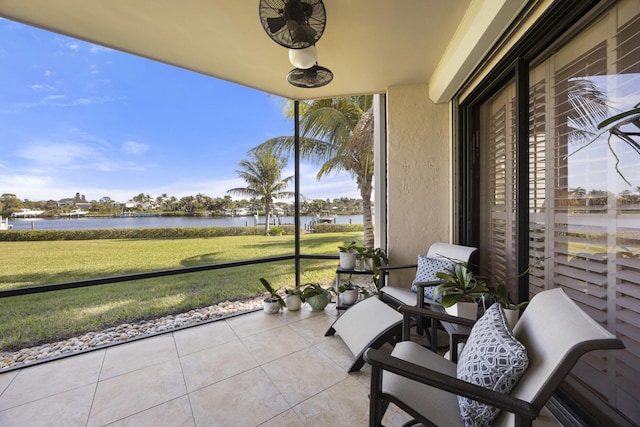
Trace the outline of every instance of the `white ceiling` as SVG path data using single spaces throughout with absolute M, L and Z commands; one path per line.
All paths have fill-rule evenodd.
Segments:
M 390 86 L 428 83 L 437 68 L 447 69 L 441 61 L 443 57 L 450 62 L 457 52 L 461 65 L 456 67 L 457 72 L 436 73 L 442 81 L 437 82 L 437 87 L 452 87 L 451 83 L 459 84 L 479 61 L 527 0 L 324 0 L 328 22 L 324 34 L 317 44 L 319 65 L 329 68 L 334 73 L 334 80 L 327 86 L 315 89 L 296 88 L 287 82 L 285 76 L 293 68 L 288 59 L 288 51 L 271 40 L 263 30 L 258 17 L 258 0 L 0 0 L 0 16 L 17 21 L 173 65 L 291 99 L 324 98 L 355 94 L 384 93 Z M 446 101 L 446 92 L 432 95 L 435 101 Z

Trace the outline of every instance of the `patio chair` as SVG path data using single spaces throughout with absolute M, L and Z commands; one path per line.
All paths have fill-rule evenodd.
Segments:
M 477 252 L 477 248 L 440 242 L 436 242 L 430 246 L 426 256 L 418 255 L 418 260 L 416 264 L 379 267 L 380 275 L 380 294 L 383 301 L 412 306 L 424 307 L 426 298 L 428 303 L 433 302 L 433 288 L 441 282 L 435 278 L 435 273 L 444 270 L 452 265 L 452 261 L 470 263 L 473 255 Z M 410 268 L 416 269 L 416 276 L 411 286 L 400 286 L 387 284 L 388 276 L 391 271 Z M 422 294 L 425 298 L 419 298 Z
M 477 248 L 440 242 L 436 242 L 431 245 L 426 255 L 418 255 L 417 264 L 393 266 L 383 266 L 379 268 L 380 274 L 380 298 L 384 301 L 397 306 L 403 305 L 416 306 L 422 308 L 431 304 L 440 302 L 440 298 L 434 299 L 433 294 L 436 287 L 441 281 L 435 277 L 435 273 L 445 270 L 453 265 L 453 261 L 471 264 L 472 258 L 477 253 Z M 416 274 L 411 286 L 395 286 L 387 284 L 388 276 L 390 271 L 415 268 Z M 416 328 L 418 335 L 423 333 L 423 321 L 418 318 Z
M 374 349 L 368 349 L 363 357 L 372 367 L 370 402 L 370 426 L 379 426 L 389 403 L 393 402 L 424 425 L 451 426 L 465 426 L 463 416 L 472 418 L 476 422 L 483 420 L 489 425 L 508 426 L 530 426 L 548 400 L 582 355 L 588 351 L 625 348 L 622 341 L 602 327 L 577 306 L 560 288 L 539 293 L 533 298 L 511 333 L 499 304 L 492 306 L 474 326 L 457 365 L 411 341 L 400 341 L 389 355 Z M 420 312 L 429 315 L 429 311 L 411 307 L 403 307 L 406 316 Z M 403 326 L 408 326 L 408 317 L 403 320 Z M 447 321 L 455 321 L 454 317 L 448 316 Z
M 364 352 L 369 348 L 379 348 L 386 343 L 394 344 L 400 340 L 402 332 L 402 323 L 403 315 L 377 298 L 369 297 L 350 308 L 336 320 L 326 332 L 324 336 L 333 336 L 336 332 L 354 355 L 355 359 L 348 371 L 350 373 L 360 370 L 364 364 Z

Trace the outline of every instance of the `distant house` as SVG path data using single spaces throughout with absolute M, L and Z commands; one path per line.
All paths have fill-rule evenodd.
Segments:
M 88 208 L 91 206 L 91 203 L 86 201 L 78 201 L 77 199 L 73 198 L 63 198 L 65 199 L 61 199 L 57 202 L 57 206 L 61 208 L 67 207 Z
M 137 205 L 138 204 L 132 201 L 127 201 L 125 202 L 114 202 L 112 203 L 112 207 L 116 208 L 120 208 L 131 209 L 136 207 Z

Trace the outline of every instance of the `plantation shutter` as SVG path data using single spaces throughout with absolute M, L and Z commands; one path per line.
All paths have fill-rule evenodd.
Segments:
M 485 173 L 481 178 L 481 199 L 485 204 L 481 211 L 481 222 L 490 226 L 481 228 L 481 274 L 491 279 L 493 283 L 505 283 L 509 286 L 511 295 L 514 295 L 514 282 L 510 279 L 517 275 L 512 261 L 515 257 L 515 215 L 516 209 L 515 186 L 515 154 L 514 87 L 512 83 L 482 106 L 482 108 L 490 124 L 481 141 L 481 162 L 485 167 Z
M 592 317 L 621 338 L 627 348 L 623 351 L 590 353 L 582 357 L 572 372 L 574 378 L 632 419 L 640 420 L 640 245 L 640 174 L 636 171 L 640 162 L 640 151 L 616 139 L 609 142 L 606 134 L 590 144 L 598 133 L 596 126 L 601 118 L 632 107 L 640 101 L 640 15 L 631 16 L 626 3 L 616 8 L 530 73 L 529 236 L 530 262 L 543 259 L 530 274 L 530 291 L 532 295 L 545 289 L 560 287 Z
M 577 382 L 633 420 L 640 419 L 640 147 L 604 136 L 598 137 L 597 124 L 603 119 L 640 103 L 640 2 L 622 1 L 529 72 L 529 156 L 528 161 L 529 231 L 528 240 L 530 263 L 529 285 L 530 297 L 544 289 L 561 288 L 593 318 L 622 339 L 626 347 L 624 351 L 592 352 L 582 357 L 570 375 Z M 481 105 L 480 112 L 481 132 L 480 141 L 480 273 L 500 283 L 516 276 L 515 235 L 515 217 L 518 209 L 515 190 L 514 83 L 509 83 Z M 514 294 L 513 284 L 509 281 L 510 293 Z

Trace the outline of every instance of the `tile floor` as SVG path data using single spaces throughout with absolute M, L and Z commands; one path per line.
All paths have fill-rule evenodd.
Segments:
M 0 426 L 296 426 L 367 426 L 368 416 L 369 367 L 350 375 L 346 372 L 354 357 L 338 337 L 324 337 L 324 333 L 338 315 L 331 304 L 323 313 L 285 311 L 276 315 L 267 315 L 261 311 L 27 368 L 0 374 Z M 386 426 L 400 426 L 410 418 L 391 405 L 385 419 Z M 536 426 L 554 425 L 548 414 L 536 422 Z

